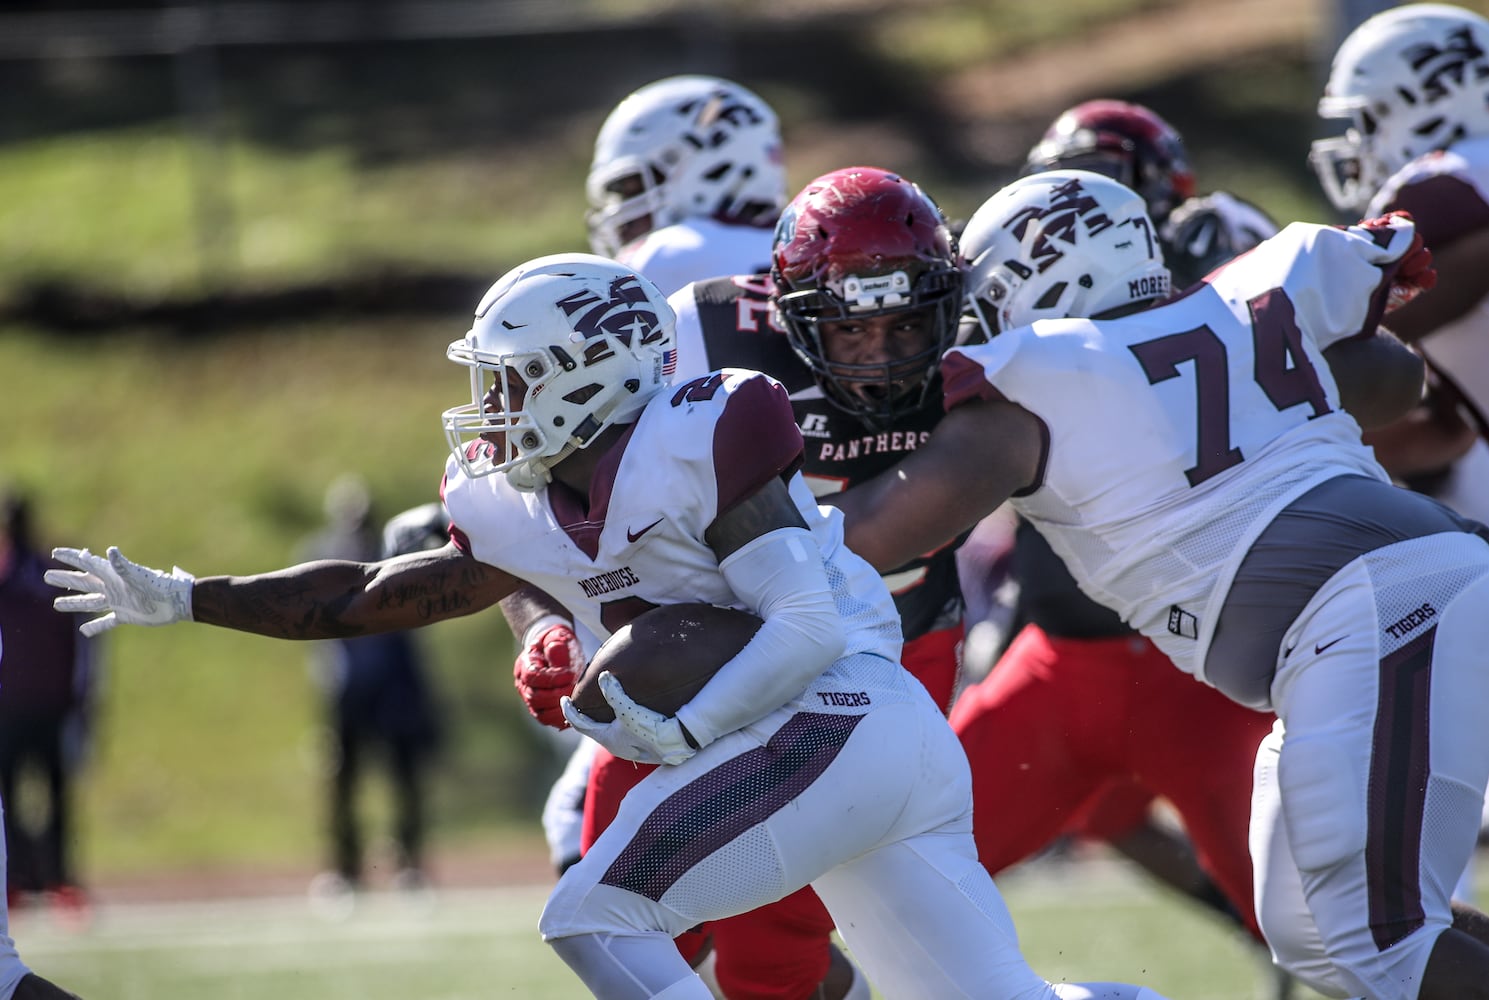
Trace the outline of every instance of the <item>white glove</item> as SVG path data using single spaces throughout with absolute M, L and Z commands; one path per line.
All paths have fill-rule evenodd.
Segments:
M 51 553 L 55 559 L 76 567 L 79 572 L 50 569 L 44 575 L 45 582 L 57 587 L 81 592 L 77 595 L 64 595 L 54 599 L 54 608 L 64 612 L 104 613 L 83 623 L 79 629 L 84 636 L 93 637 L 121 623 L 156 626 L 192 620 L 192 590 L 195 577 L 176 566 L 170 574 L 133 563 L 115 547 L 109 547 L 106 560 L 84 549 L 57 548 Z
M 674 716 L 666 716 L 638 704 L 626 694 L 619 680 L 606 670 L 599 677 L 600 691 L 615 712 L 615 719 L 607 724 L 592 719 L 579 710 L 566 695 L 561 701 L 561 709 L 568 722 L 575 730 L 599 743 L 617 757 L 641 763 L 674 765 L 683 763 L 695 754 L 698 748 L 690 742 L 680 721 Z

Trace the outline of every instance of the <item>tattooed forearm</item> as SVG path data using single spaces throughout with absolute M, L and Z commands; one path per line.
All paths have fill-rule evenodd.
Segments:
M 377 608 L 381 611 L 388 611 L 400 614 L 413 613 L 422 624 L 460 615 L 476 610 L 475 601 L 468 586 L 463 587 L 455 574 L 442 573 L 434 576 L 426 574 L 416 583 L 397 585 L 379 589 Z
M 247 577 L 213 577 L 198 579 L 193 592 L 193 616 L 197 621 L 284 639 L 342 638 L 417 627 L 487 608 L 517 586 L 512 577 L 452 550 L 448 553 L 391 560 L 373 564 L 333 561 L 307 563 L 281 571 Z
M 343 638 L 381 630 L 349 619 L 347 612 L 368 579 L 367 573 L 352 569 L 361 564 L 319 563 L 314 571 L 296 572 L 299 568 L 249 577 L 211 577 L 198 580 L 193 591 L 193 616 L 197 621 L 278 638 L 293 639 Z

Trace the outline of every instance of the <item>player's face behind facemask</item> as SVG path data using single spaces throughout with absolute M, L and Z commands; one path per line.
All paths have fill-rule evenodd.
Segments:
M 920 395 L 942 350 L 942 338 L 938 328 L 942 321 L 934 306 L 871 312 L 861 316 L 849 315 L 840 319 L 821 319 L 819 333 L 826 362 L 837 390 L 853 395 L 866 407 L 875 410 L 892 409 L 908 394 Z

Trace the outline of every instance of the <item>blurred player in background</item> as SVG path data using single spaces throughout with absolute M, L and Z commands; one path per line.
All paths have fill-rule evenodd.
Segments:
M 999 234 L 968 280 L 980 311 L 998 318 L 989 343 L 952 349 L 942 364 L 950 410 L 929 441 L 887 475 L 842 496 L 850 546 L 881 566 L 925 550 L 1007 499 L 1047 536 L 1089 595 L 1112 607 L 1188 671 L 1243 704 L 1276 710 L 1279 720 L 1258 751 L 1251 822 L 1258 919 L 1279 963 L 1326 995 L 1404 999 L 1485 996 L 1489 985 L 1489 939 L 1482 914 L 1456 920 L 1448 892 L 1474 845 L 1489 769 L 1489 740 L 1481 720 L 1489 684 L 1479 662 L 1489 634 L 1489 531 L 1429 499 L 1393 486 L 1360 439 L 1360 426 L 1382 426 L 1413 406 L 1423 385 L 1421 360 L 1377 325 L 1382 314 L 1432 286 L 1431 258 L 1406 216 L 1374 219 L 1346 228 L 1295 224 L 1167 303 L 1168 283 L 1141 197 L 1107 178 L 1079 170 L 1026 176 L 978 210 L 1000 220 Z
M 31 972 L 19 957 L 14 940 L 9 936 L 8 907 L 0 910 L 0 1000 L 79 1000 L 76 995 Z M 0 884 L 5 879 L 6 859 L 4 855 L 4 841 L 0 838 Z M 0 630 L 0 665 L 4 661 L 3 630 Z M 3 803 L 0 803 L 0 815 L 4 810 Z M 0 679 L 4 670 L 0 669 Z
M 330 915 L 344 915 L 354 893 L 366 887 L 366 839 L 357 799 L 371 764 L 385 768 L 392 794 L 393 886 L 406 893 L 428 888 L 425 858 L 426 780 L 440 734 L 440 721 L 430 682 L 413 636 L 404 630 L 334 639 L 316 646 L 313 664 L 324 698 L 330 737 L 326 800 L 331 868 L 313 879 L 310 897 Z M 345 475 L 330 483 L 324 498 L 325 525 L 301 543 L 297 554 L 301 560 L 328 559 L 370 561 L 399 552 L 381 552 L 381 538 L 372 518 L 372 499 L 367 485 L 359 476 Z
M 561 704 L 570 724 L 624 758 L 663 764 L 629 794 L 612 825 L 554 888 L 539 924 L 545 940 L 595 995 L 610 1000 L 711 1000 L 710 990 L 680 956 L 672 938 L 692 926 L 756 908 L 810 883 L 829 906 L 856 957 L 886 997 L 1015 996 L 1032 1000 L 1147 1000 L 1152 991 L 1122 984 L 1049 984 L 1026 965 L 1002 896 L 975 857 L 966 759 L 935 703 L 897 664 L 901 637 L 892 601 L 879 576 L 841 543 L 841 518 L 818 504 L 797 472 L 803 444 L 782 386 L 757 372 L 724 372 L 672 387 L 676 358 L 674 314 L 655 286 L 623 264 L 587 254 L 559 254 L 513 268 L 486 293 L 469 333 L 448 348 L 451 359 L 469 369 L 471 400 L 443 415 L 451 448 L 442 489 L 453 542 L 438 550 L 373 562 L 323 560 L 251 576 L 196 578 L 134 564 L 118 551 L 55 550 L 76 572 L 50 571 L 48 581 L 77 593 L 57 598 L 58 609 L 92 614 L 82 626 L 90 635 L 122 623 L 161 625 L 190 620 L 282 638 L 331 638 L 416 627 L 489 608 L 527 581 L 541 587 L 598 637 L 662 602 L 701 601 L 751 610 L 764 621 L 754 637 L 671 717 L 639 706 L 607 675 L 600 682 L 616 718 L 603 724 Z
M 618 259 L 644 274 L 668 295 L 693 279 L 754 271 L 768 264 L 772 228 L 788 196 L 777 113 L 759 97 L 738 83 L 712 76 L 686 75 L 661 79 L 640 88 L 621 101 L 606 118 L 597 137 L 586 186 L 590 243 L 596 253 Z
M 8 853 L 8 906 L 44 898 L 64 921 L 81 927 L 91 914 L 87 897 L 74 866 L 74 782 L 90 741 L 96 695 L 97 644 L 78 635 L 76 629 L 47 610 L 52 595 L 43 578 L 47 569 L 60 567 L 36 541 L 30 498 L 17 490 L 0 494 L 0 624 L 11 638 L 4 685 L 0 685 L 0 797 L 13 807 L 3 824 Z

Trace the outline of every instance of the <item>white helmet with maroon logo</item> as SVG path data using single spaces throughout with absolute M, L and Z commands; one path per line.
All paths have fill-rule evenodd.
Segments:
M 597 137 L 586 186 L 591 247 L 598 253 L 614 257 L 622 247 L 649 232 L 694 217 L 710 217 L 737 224 L 769 227 L 788 198 L 777 115 L 760 97 L 737 83 L 713 76 L 687 75 L 666 78 L 642 87 L 627 97 L 609 114 Z
M 1342 119 L 1348 124 L 1343 135 L 1314 142 L 1309 158 L 1329 199 L 1341 210 L 1361 211 L 1397 170 L 1424 153 L 1444 149 L 1463 138 L 1489 135 L 1489 21 L 1477 13 L 1447 4 L 1419 3 L 1392 8 L 1367 19 L 1348 36 L 1337 52 L 1318 112 L 1323 119 Z
M 648 400 L 671 383 L 676 367 L 675 314 L 655 285 L 627 266 L 591 254 L 567 253 L 537 258 L 509 271 L 486 292 L 467 335 L 449 345 L 447 357 L 470 369 L 472 403 L 445 410 L 443 422 L 452 451 L 466 474 L 476 477 L 503 471 L 516 489 L 535 490 L 549 482 L 551 467 L 575 450 L 587 446 L 605 428 L 633 420 Z
M 962 235 L 962 253 L 968 262 L 967 301 L 988 336 L 1042 319 L 1093 316 L 1119 307 L 1168 297 L 1171 279 L 1143 199 L 1135 191 L 1107 177 L 1083 170 L 1057 170 L 1025 176 L 992 195 L 970 218 Z

